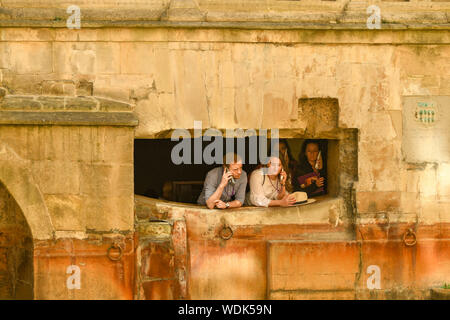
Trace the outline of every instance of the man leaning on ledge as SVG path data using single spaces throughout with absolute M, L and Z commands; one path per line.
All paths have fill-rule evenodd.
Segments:
M 221 209 L 236 208 L 241 207 L 244 202 L 247 182 L 247 176 L 246 172 L 242 170 L 242 160 L 240 156 L 235 153 L 228 153 L 223 158 L 223 165 L 209 171 L 205 179 L 202 191 L 197 201 L 198 204 L 205 205 L 210 209 L 216 208 Z

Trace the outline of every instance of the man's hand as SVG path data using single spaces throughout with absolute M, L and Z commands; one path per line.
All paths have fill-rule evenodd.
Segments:
M 226 170 L 224 170 L 224 175 L 223 173 L 220 185 L 223 188 L 227 185 L 229 180 L 231 179 L 232 175 L 232 173 L 230 171 Z
M 216 200 L 214 201 L 215 207 L 216 207 L 220 209 L 225 209 L 227 208 L 225 202 L 224 202 L 220 200 Z

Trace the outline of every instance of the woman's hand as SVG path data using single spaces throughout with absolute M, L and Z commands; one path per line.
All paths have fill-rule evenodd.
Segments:
M 317 162 L 318 164 L 318 170 L 321 170 L 323 167 L 323 162 L 322 157 L 321 155 Z
M 281 206 L 284 207 L 293 206 L 296 201 L 294 196 L 287 194 L 281 199 Z
M 281 181 L 282 186 L 284 186 L 286 182 L 287 178 L 287 174 L 285 170 L 282 169 L 280 173 Z
M 319 177 L 321 178 L 316 178 L 316 183 L 317 187 L 322 187 L 324 184 L 324 177 Z

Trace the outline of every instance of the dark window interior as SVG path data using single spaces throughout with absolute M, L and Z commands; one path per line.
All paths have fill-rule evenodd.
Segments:
M 221 164 L 206 165 L 208 164 L 193 164 L 194 143 L 194 139 L 189 139 L 192 147 L 192 154 L 191 164 L 183 164 L 177 165 L 172 162 L 171 157 L 172 148 L 180 142 L 167 139 L 137 139 L 134 144 L 134 156 L 135 194 L 142 195 L 149 197 L 187 203 L 195 203 L 203 187 L 203 181 L 208 171 L 220 165 Z M 297 161 L 304 139 L 279 139 L 286 141 L 289 147 L 292 157 Z M 249 175 L 255 168 L 258 164 L 249 164 L 249 138 L 245 138 L 245 162 L 242 169 Z M 327 140 L 319 140 L 320 147 L 324 161 L 325 172 L 326 170 L 327 158 Z M 224 139 L 224 150 L 226 145 L 225 140 L 234 140 L 234 150 L 237 150 L 238 139 Z M 211 143 L 210 141 L 202 141 L 203 150 L 207 145 Z M 270 139 L 267 144 L 270 146 Z

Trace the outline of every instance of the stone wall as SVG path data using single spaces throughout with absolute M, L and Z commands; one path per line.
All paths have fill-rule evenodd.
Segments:
M 358 158 L 359 171 L 357 194 L 359 213 L 389 213 L 394 219 L 419 220 L 426 222 L 449 221 L 448 208 L 449 187 L 445 180 L 449 170 L 447 163 L 425 164 L 419 167 L 409 165 L 402 160 L 402 97 L 407 96 L 450 95 L 448 31 L 417 31 L 415 40 L 410 31 L 378 31 L 374 34 L 361 31 L 320 31 L 313 33 L 306 31 L 256 31 L 165 29 L 88 29 L 84 30 L 48 29 L 2 29 L 1 55 L 2 84 L 10 95 L 43 95 L 46 102 L 50 96 L 65 94 L 66 104 L 73 97 L 80 94 L 115 99 L 129 103 L 140 121 L 135 134 L 135 138 L 169 137 L 173 128 L 193 128 L 193 120 L 202 120 L 204 128 L 285 128 L 284 135 L 297 137 L 304 136 L 307 122 L 298 110 L 298 100 L 305 97 L 336 98 L 339 104 L 339 127 L 359 129 Z M 93 102 L 87 97 L 81 105 L 72 105 L 73 111 Z M 438 43 L 426 44 L 434 38 L 439 35 Z
M 28 267 L 34 266 L 34 297 L 38 299 L 132 299 L 134 292 L 134 247 L 133 128 L 124 126 L 86 125 L 58 125 L 58 114 L 44 125 L 38 121 L 45 121 L 45 116 L 33 121 L 38 125 L 16 125 L 21 122 L 26 122 L 33 113 L 16 111 L 15 116 L 8 121 L 16 121 L 15 125 L 0 125 L 1 151 L 0 180 L 10 187 L 12 197 L 17 200 L 20 207 L 26 209 L 24 214 L 33 235 L 34 258 Z M 81 287 L 86 290 L 72 290 L 65 284 L 70 274 L 66 272 L 71 265 L 79 266 L 81 274 Z M 121 246 L 122 256 L 118 261 L 113 261 L 117 246 Z M 91 117 L 91 124 L 100 121 Z M 84 121 L 90 117 L 85 114 Z
M 359 245 L 350 244 L 349 257 L 353 260 L 355 252 L 394 257 L 403 253 L 411 266 L 416 263 L 416 254 L 422 254 L 420 261 L 436 261 L 436 256 L 426 256 L 427 249 L 439 253 L 447 244 L 450 219 L 450 164 L 445 161 L 407 163 L 402 152 L 404 97 L 419 96 L 427 99 L 441 95 L 445 110 L 450 94 L 450 49 L 449 2 L 432 1 L 400 2 L 381 2 L 382 30 L 368 30 L 366 24 L 368 3 L 352 1 L 251 1 L 166 1 L 81 1 L 82 29 L 69 30 L 65 25 L 67 2 L 9 0 L 1 3 L 0 32 L 0 178 L 22 211 L 34 237 L 35 273 L 35 298 L 160 298 L 217 297 L 207 284 L 190 283 L 189 230 L 185 217 L 160 218 L 172 227 L 161 239 L 152 231 L 153 225 L 133 217 L 133 139 L 168 138 L 176 128 L 192 129 L 194 120 L 201 120 L 204 128 L 279 128 L 282 137 L 326 136 L 326 129 L 311 133 L 305 99 L 318 98 L 336 101 L 335 126 L 350 133 L 357 145 L 340 144 L 339 159 L 357 165 L 357 172 L 341 172 L 340 181 L 349 181 L 345 190 L 352 240 L 372 245 L 364 252 Z M 387 269 L 388 290 L 417 282 L 421 290 L 444 279 L 443 267 L 448 266 L 448 259 L 431 271 L 419 263 L 431 276 L 425 280 L 409 277 L 412 272 L 386 258 L 377 262 Z M 259 289 L 257 297 L 303 297 L 277 281 Z M 66 269 L 72 263 L 81 267 L 83 291 L 70 291 L 65 287 Z M 422 246 L 414 254 L 403 247 L 402 238 L 408 228 L 415 231 Z M 299 244 L 279 248 L 271 247 L 273 256 L 307 252 L 311 249 Z M 118 246 L 124 251 L 122 261 L 108 260 L 107 251 Z M 196 239 L 192 239 L 194 259 L 205 256 Z M 448 144 L 448 135 L 436 138 L 436 146 Z M 285 271 L 282 262 L 269 267 L 281 274 Z M 168 266 L 167 270 L 147 265 L 148 260 Z M 352 265 L 349 270 L 354 275 L 364 273 Z M 392 297 L 388 291 L 373 297 Z M 364 284 L 353 285 L 351 295 Z M 280 231 L 269 228 L 268 237 Z M 398 272 L 404 276 L 400 282 L 395 281 Z M 297 281 L 297 290 L 306 284 Z M 259 293 L 270 287 L 274 292 Z M 108 275 L 99 280 L 97 273 Z M 134 269 L 135 254 L 138 270 Z M 211 248 L 220 249 L 214 242 Z

